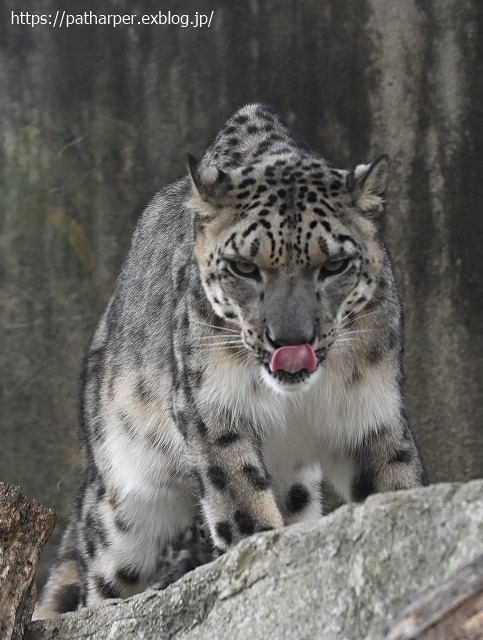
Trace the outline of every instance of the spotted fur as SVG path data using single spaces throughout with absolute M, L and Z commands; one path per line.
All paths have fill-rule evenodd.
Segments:
M 401 387 L 402 314 L 389 259 L 380 237 L 379 225 L 388 162 L 386 156 L 350 171 L 337 169 L 294 137 L 271 108 L 249 104 L 229 119 L 199 163 L 190 155 L 188 175 L 159 193 L 141 217 L 113 296 L 99 324 L 86 358 L 82 412 L 84 464 L 83 481 L 62 548 L 36 615 L 40 617 L 141 591 L 161 569 L 161 587 L 255 532 L 321 516 L 321 487 L 329 482 L 344 500 L 364 500 L 370 493 L 416 486 L 427 482 L 406 418 Z M 318 358 L 316 371 L 270 371 L 270 357 L 279 346 L 310 344 Z

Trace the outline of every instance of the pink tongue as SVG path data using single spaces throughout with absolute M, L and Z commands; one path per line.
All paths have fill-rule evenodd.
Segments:
M 312 347 L 308 344 L 301 344 L 303 345 L 284 346 L 277 349 L 273 354 L 270 361 L 269 365 L 271 372 L 279 371 L 283 371 L 291 373 L 295 373 L 306 368 L 309 372 L 313 372 L 317 367 L 317 357 Z

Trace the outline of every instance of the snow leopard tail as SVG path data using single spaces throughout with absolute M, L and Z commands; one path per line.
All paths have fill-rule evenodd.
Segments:
M 52 568 L 47 582 L 36 604 L 32 620 L 41 620 L 55 617 L 63 613 L 76 610 L 80 604 L 81 582 L 79 574 L 75 544 L 74 526 L 71 522 L 66 530 L 62 539 L 56 563 Z

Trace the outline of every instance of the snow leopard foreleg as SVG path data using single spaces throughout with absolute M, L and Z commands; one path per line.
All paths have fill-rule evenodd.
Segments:
M 364 440 L 353 453 L 351 458 L 352 474 L 350 485 L 350 499 L 354 501 L 361 501 L 373 493 L 401 490 L 427 485 L 428 481 L 421 460 L 418 450 L 403 411 L 399 419 L 391 424 L 384 425 L 367 434 Z
M 282 515 L 276 503 L 271 481 L 265 467 L 256 435 L 251 432 L 250 426 L 239 419 L 236 425 L 227 411 L 213 411 L 208 415 L 192 414 L 191 419 L 185 423 L 190 463 L 203 515 L 208 525 L 215 546 L 222 551 L 235 544 L 241 539 L 256 532 L 280 527 L 284 524 Z

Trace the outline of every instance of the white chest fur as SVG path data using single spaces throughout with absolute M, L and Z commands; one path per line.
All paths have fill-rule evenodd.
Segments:
M 276 489 L 286 487 L 298 469 L 320 467 L 322 473 L 346 500 L 350 500 L 350 483 L 353 472 L 353 462 L 346 452 L 353 451 L 360 444 L 367 433 L 380 426 L 394 423 L 398 416 L 400 404 L 399 391 L 387 369 L 388 362 L 367 368 L 356 383 L 350 383 L 351 359 L 341 353 L 330 357 L 315 373 L 311 384 L 307 384 L 298 392 L 283 393 L 274 389 L 274 385 L 266 383 L 266 375 L 260 366 L 224 359 L 213 359 L 208 362 L 204 385 L 200 399 L 208 411 L 223 409 L 232 416 L 235 424 L 239 421 L 250 424 L 261 437 L 266 465 Z
M 200 399 L 206 407 L 228 409 L 231 414 L 245 422 L 249 422 L 264 439 L 270 438 L 272 433 L 284 434 L 289 442 L 306 441 L 308 446 L 298 445 L 313 451 L 313 446 L 328 447 L 335 453 L 354 448 L 360 443 L 369 430 L 392 421 L 397 417 L 400 405 L 399 390 L 393 381 L 394 376 L 387 374 L 387 363 L 367 368 L 356 383 L 350 384 L 348 372 L 341 353 L 329 358 L 313 375 L 312 384 L 305 384 L 299 392 L 289 392 L 277 391 L 266 383 L 264 372 L 260 365 L 243 363 L 226 358 L 208 361 L 204 385 Z

